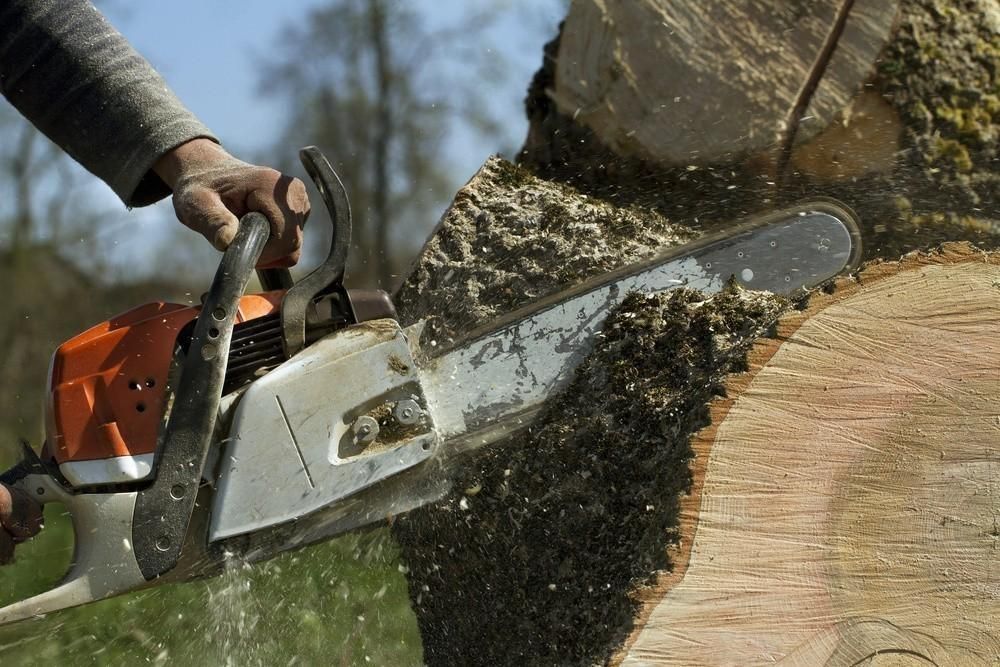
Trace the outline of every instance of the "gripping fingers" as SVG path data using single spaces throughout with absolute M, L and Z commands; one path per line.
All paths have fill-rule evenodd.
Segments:
M 310 211 L 308 197 L 304 184 L 299 180 L 289 176 L 279 175 L 273 187 L 268 183 L 251 190 L 246 199 L 246 210 L 263 213 L 271 223 L 271 236 L 261 256 L 259 266 L 263 268 L 294 266 L 300 257 L 304 225 Z
M 13 538 L 8 534 L 4 530 L 0 529 L 0 565 L 6 565 L 12 563 L 14 558 L 14 548 L 15 546 Z
M 308 196 L 303 182 L 270 169 L 255 168 L 239 172 L 240 178 L 233 183 L 226 182 L 205 184 L 183 182 L 174 193 L 173 203 L 176 215 L 184 225 L 201 234 L 218 250 L 223 251 L 231 244 L 239 225 L 239 217 L 253 211 L 264 213 L 271 225 L 271 237 L 267 243 L 258 263 L 258 268 L 293 266 L 298 260 L 302 243 L 302 230 L 309 213 Z
M 224 251 L 232 241 L 238 228 L 238 218 L 225 205 L 216 191 L 202 187 L 193 187 L 176 194 L 173 201 L 176 215 L 184 225 L 201 234 L 218 250 Z
M 13 544 L 23 541 L 35 535 L 41 530 L 43 522 L 42 507 L 22 491 L 0 485 L 0 525 L 1 531 Z

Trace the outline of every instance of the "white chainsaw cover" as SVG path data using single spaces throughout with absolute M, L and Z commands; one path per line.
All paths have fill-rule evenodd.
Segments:
M 393 320 L 379 320 L 343 329 L 312 345 L 252 384 L 238 401 L 219 462 L 219 474 L 208 539 L 214 541 L 299 519 L 425 460 L 433 453 L 436 438 L 405 336 Z M 352 428 L 358 418 L 366 415 L 390 423 L 392 406 L 400 400 L 413 400 L 424 410 L 419 424 L 401 428 L 389 424 L 372 442 L 362 442 Z

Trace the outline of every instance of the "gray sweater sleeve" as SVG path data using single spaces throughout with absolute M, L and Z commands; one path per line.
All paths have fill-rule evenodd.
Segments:
M 87 0 L 0 0 L 0 91 L 33 124 L 91 172 L 105 181 L 128 206 L 143 206 L 169 195 L 169 187 L 150 170 L 157 159 L 173 148 L 196 137 L 214 138 L 206 127 L 182 105 L 157 73 Z

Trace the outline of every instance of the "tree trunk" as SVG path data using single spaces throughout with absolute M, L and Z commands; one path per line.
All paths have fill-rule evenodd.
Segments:
M 535 75 L 526 102 L 530 129 L 518 160 L 538 175 L 560 181 L 613 203 L 655 209 L 669 219 L 704 227 L 724 224 L 750 213 L 808 197 L 829 196 L 849 203 L 860 216 L 865 233 L 866 257 L 896 258 L 910 250 L 960 238 L 993 248 L 998 229 L 1000 105 L 996 93 L 1000 84 L 1000 4 L 995 0 L 921 0 L 789 3 L 776 0 L 683 3 L 652 0 L 625 2 L 578 0 L 557 38 L 546 46 L 542 69 Z M 796 110 L 808 98 L 807 111 L 800 116 Z
M 29 259 L 25 256 L 25 251 L 38 231 L 35 227 L 34 204 L 33 197 L 36 184 L 34 178 L 38 171 L 35 164 L 39 136 L 34 127 L 25 123 L 17 144 L 17 150 L 12 157 L 11 174 L 14 178 L 15 200 L 14 204 L 15 210 L 13 219 L 10 225 L 10 236 L 8 243 L 13 261 L 24 263 Z
M 390 259 L 392 255 L 389 242 L 389 229 L 390 223 L 389 198 L 391 187 L 389 171 L 390 157 L 390 147 L 396 137 L 396 131 L 394 127 L 391 94 L 392 80 L 390 47 L 388 36 L 386 10 L 381 0 L 369 0 L 368 9 L 372 45 L 374 52 L 375 108 L 373 171 L 373 204 L 372 217 L 374 224 L 374 268 L 376 279 L 380 284 L 388 284 L 391 278 Z
M 766 664 L 786 658 L 794 664 L 858 664 L 876 654 L 906 654 L 942 664 L 988 662 L 1000 654 L 1000 605 L 991 579 L 996 563 L 998 498 L 989 472 L 1000 463 L 995 397 L 1000 388 L 1000 348 L 994 327 L 1000 307 L 1000 256 L 953 244 L 938 252 L 872 265 L 796 312 L 765 295 L 736 292 L 707 298 L 684 291 L 626 302 L 574 383 L 520 441 L 478 455 L 451 470 L 455 488 L 445 501 L 397 521 L 429 664 L 583 664 L 606 661 L 623 664 Z M 703 420 L 710 400 L 711 425 L 688 442 Z M 749 371 L 725 375 L 741 366 L 749 348 Z

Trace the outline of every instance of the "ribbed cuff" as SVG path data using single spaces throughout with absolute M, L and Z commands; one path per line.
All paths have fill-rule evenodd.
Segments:
M 178 119 L 145 138 L 144 143 L 133 151 L 117 173 L 107 182 L 128 207 L 140 207 L 152 204 L 170 195 L 172 191 L 152 169 L 155 163 L 164 155 L 178 146 L 197 138 L 206 138 L 217 143 L 218 139 L 201 123 L 192 116 L 188 118 Z

